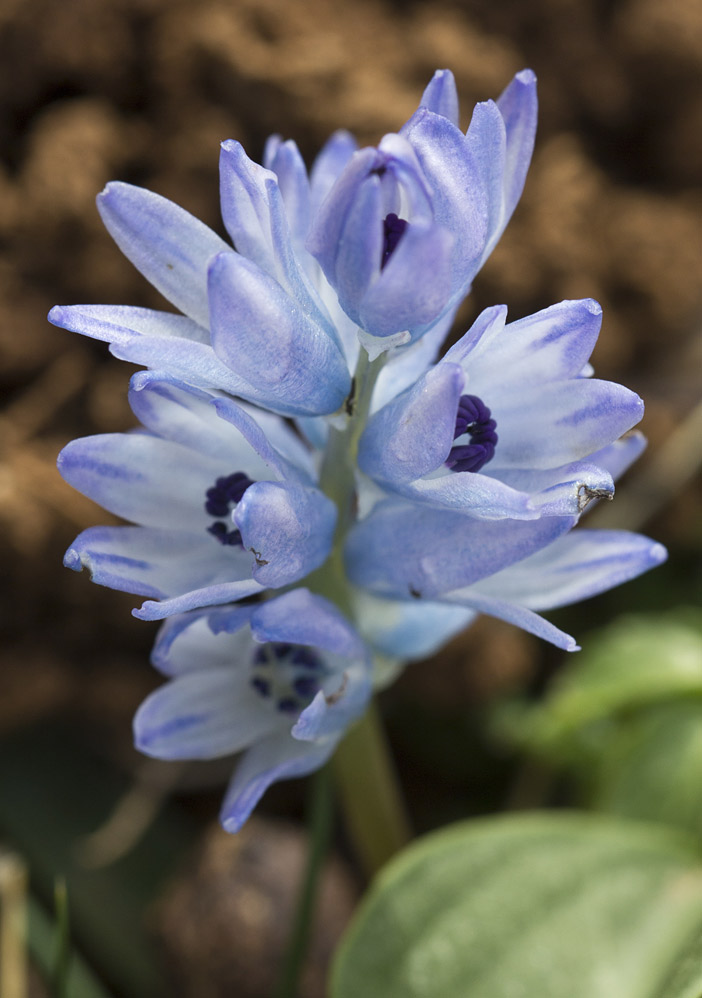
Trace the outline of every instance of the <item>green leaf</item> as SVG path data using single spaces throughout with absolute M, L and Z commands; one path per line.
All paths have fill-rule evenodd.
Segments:
M 332 998 L 552 998 L 693 998 L 689 990 L 661 990 L 691 938 L 702 931 L 702 868 L 693 841 L 666 830 L 592 815 L 543 813 L 471 821 L 452 826 L 417 842 L 388 865 L 374 884 L 343 941 L 332 972 Z
M 702 635 L 699 611 L 689 609 L 652 617 L 631 616 L 622 618 L 592 637 L 585 650 L 561 675 L 544 703 L 514 719 L 517 738 L 536 750 L 552 757 L 572 754 L 585 726 L 611 721 L 621 714 L 667 701 L 693 698 L 702 702 Z M 588 737 L 579 747 L 582 753 L 587 753 Z

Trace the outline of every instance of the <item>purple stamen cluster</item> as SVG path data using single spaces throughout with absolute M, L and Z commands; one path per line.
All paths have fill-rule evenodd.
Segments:
M 390 257 L 396 248 L 408 224 L 406 220 L 400 218 L 394 213 L 390 213 L 385 218 L 383 224 L 384 237 L 383 248 L 381 263 L 381 271 L 385 267 Z
M 319 676 L 324 670 L 323 662 L 312 649 L 298 645 L 270 642 L 258 649 L 253 659 L 255 674 L 251 680 L 251 686 L 265 699 L 271 698 L 276 700 L 276 708 L 283 713 L 296 713 L 308 705 L 320 689 Z M 266 675 L 267 668 L 272 666 L 275 671 Z M 287 682 L 283 678 L 287 671 Z
M 255 483 L 242 472 L 235 472 L 230 475 L 217 478 L 215 484 L 206 490 L 205 510 L 211 516 L 219 518 L 228 517 L 232 507 L 236 506 L 249 486 Z M 236 529 L 229 529 L 227 523 L 223 519 L 219 519 L 206 529 L 223 545 L 242 546 L 242 539 L 240 531 Z
M 468 433 L 470 437 L 470 443 L 452 447 L 445 465 L 455 472 L 477 472 L 493 458 L 498 438 L 496 431 L 496 422 L 491 416 L 491 411 L 478 396 L 462 395 L 459 400 L 454 435 L 454 440 Z

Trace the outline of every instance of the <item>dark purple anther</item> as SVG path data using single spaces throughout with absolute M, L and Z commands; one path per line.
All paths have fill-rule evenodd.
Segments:
M 320 680 L 326 673 L 323 661 L 313 648 L 282 642 L 269 642 L 262 645 L 254 652 L 251 662 L 252 671 L 251 686 L 265 699 L 271 699 L 279 711 L 286 714 L 295 714 L 301 712 L 313 699 L 320 689 Z
M 205 510 L 211 516 L 219 518 L 227 518 L 232 507 L 239 503 L 245 492 L 254 483 L 244 472 L 236 472 L 231 475 L 217 478 L 215 484 L 206 490 Z M 221 543 L 230 546 L 242 546 L 242 540 L 240 532 L 236 529 L 230 530 L 225 522 L 220 519 L 206 529 Z
M 381 271 L 385 267 L 390 257 L 396 248 L 408 224 L 406 220 L 400 218 L 394 213 L 390 213 L 385 218 L 383 224 L 383 233 L 384 237 L 381 264 Z
M 477 472 L 494 457 L 498 436 L 496 432 L 496 421 L 491 418 L 491 411 L 476 395 L 462 395 L 459 400 L 454 436 L 454 440 L 468 433 L 471 442 L 452 447 L 445 465 L 456 472 Z

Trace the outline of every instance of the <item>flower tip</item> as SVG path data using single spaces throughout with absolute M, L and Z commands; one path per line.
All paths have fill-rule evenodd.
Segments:
M 84 566 L 79 552 L 73 548 L 69 548 L 65 553 L 63 561 L 64 566 L 74 571 L 82 571 Z
M 530 68 L 526 68 L 515 74 L 515 80 L 518 80 L 523 86 L 535 86 L 537 82 L 536 74 Z
M 582 300 L 584 307 L 594 316 L 601 316 L 603 311 L 602 306 L 594 299 L 588 298 Z
M 650 552 L 650 556 L 652 564 L 652 567 L 662 564 L 668 560 L 668 552 L 664 545 L 657 543 L 653 543 Z
M 47 317 L 48 321 L 57 326 L 63 326 L 64 318 L 64 311 L 63 306 L 55 305 L 49 310 Z

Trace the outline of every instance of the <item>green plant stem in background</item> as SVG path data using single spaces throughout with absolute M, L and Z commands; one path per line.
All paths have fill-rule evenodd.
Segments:
M 374 875 L 390 858 L 406 846 L 411 838 L 410 826 L 377 706 L 373 701 L 362 719 L 350 730 L 333 757 L 334 774 L 343 809 L 345 822 L 359 861 L 369 877 Z
M 325 766 L 315 774 L 311 781 L 311 788 L 308 809 L 308 853 L 306 867 L 300 887 L 295 915 L 284 959 L 278 987 L 273 998 L 298 998 L 300 977 L 308 949 L 312 926 L 319 879 L 327 852 L 331 833 L 333 812 L 330 767 Z
M 54 893 L 55 917 L 56 925 L 50 984 L 52 998 L 68 998 L 68 983 L 70 960 L 70 935 L 67 886 L 64 878 L 58 878 L 55 884 Z

